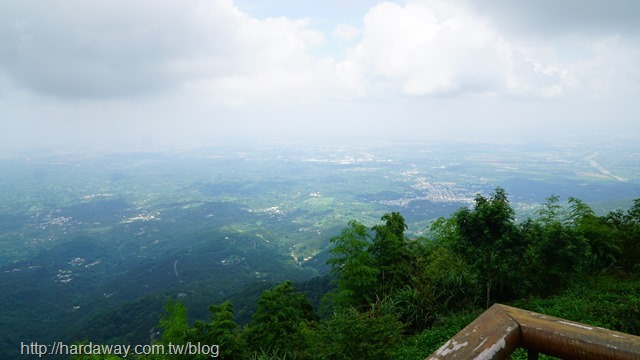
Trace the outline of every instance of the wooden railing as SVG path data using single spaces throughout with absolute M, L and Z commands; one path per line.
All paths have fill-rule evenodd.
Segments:
M 499 304 L 495 304 L 443 345 L 426 359 L 475 359 L 479 360 L 506 359 L 518 347 L 528 349 L 528 359 L 537 359 L 539 352 L 564 359 L 631 359 L 640 360 L 640 337 L 549 316 Z

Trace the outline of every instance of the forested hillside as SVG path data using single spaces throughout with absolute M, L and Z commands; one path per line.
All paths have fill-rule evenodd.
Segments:
M 638 335 L 640 330 L 640 199 L 636 199 L 631 209 L 614 211 L 602 216 L 596 215 L 589 205 L 574 197 L 563 203 L 557 196 L 551 196 L 532 218 L 517 219 L 505 191 L 498 187 L 489 197 L 477 195 L 473 205 L 433 222 L 426 237 L 410 238 L 405 235 L 407 226 L 401 214 L 396 212 L 384 214 L 380 223 L 370 228 L 354 219 L 332 240 L 329 260 L 335 288 L 325 294 L 316 310 L 305 293 L 297 290 L 287 281 L 263 292 L 250 322 L 242 328 L 234 319 L 234 306 L 230 301 L 210 306 L 210 319 L 188 323 L 186 307 L 178 301 L 169 301 L 159 323 L 160 335 L 157 344 L 219 344 L 219 357 L 225 359 L 420 359 L 428 355 L 490 305 L 499 302 Z M 208 354 L 186 356 L 186 358 L 209 358 Z

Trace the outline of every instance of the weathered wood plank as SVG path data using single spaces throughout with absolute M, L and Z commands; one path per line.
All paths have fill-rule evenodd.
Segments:
M 443 345 L 428 358 L 428 360 L 447 359 L 475 359 L 479 360 L 500 359 L 506 359 L 519 345 L 521 335 L 518 323 L 511 318 L 497 303 L 486 311 Z
M 499 304 L 495 304 L 443 345 L 427 359 L 474 359 L 478 360 L 505 359 L 518 347 L 529 349 L 529 358 L 537 358 L 537 353 L 542 353 L 566 359 L 621 360 L 640 360 L 640 337 L 619 332 L 596 327 Z
M 565 359 L 616 359 L 623 360 L 640 359 L 640 337 L 632 335 L 596 327 L 541 314 L 507 306 L 500 305 L 501 309 L 511 316 L 519 325 L 522 336 L 520 346 L 529 349 Z

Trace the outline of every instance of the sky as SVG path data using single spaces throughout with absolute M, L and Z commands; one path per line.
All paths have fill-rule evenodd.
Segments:
M 421 139 L 489 141 L 531 140 L 569 136 L 640 136 L 640 2 L 633 0 L 484 0 L 408 0 L 404 1 L 340 0 L 94 0 L 3 0 L 0 4 L 0 143 L 5 147 L 197 143 L 201 142 L 343 138 Z

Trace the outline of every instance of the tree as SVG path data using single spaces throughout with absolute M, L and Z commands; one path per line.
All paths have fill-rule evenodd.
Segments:
M 264 291 L 258 302 L 258 307 L 252 318 L 250 326 L 246 332 L 247 342 L 257 351 L 269 351 L 273 352 L 286 351 L 301 354 L 305 352 L 305 332 L 309 327 L 313 327 L 318 319 L 311 304 L 304 293 L 295 292 L 291 281 L 285 281 L 273 289 Z
M 614 236 L 612 228 L 607 223 L 606 218 L 596 216 L 594 211 L 589 206 L 579 199 L 570 196 L 569 201 L 569 212 L 567 216 L 568 220 L 573 226 L 577 234 L 587 240 L 589 245 L 592 256 L 591 263 L 591 269 L 595 271 L 608 268 L 616 263 L 622 254 L 621 251 L 621 245 L 619 237 Z
M 491 291 L 497 286 L 505 285 L 504 279 L 509 276 L 509 269 L 504 266 L 504 260 L 511 256 L 515 256 L 520 252 L 515 249 L 517 245 L 516 227 L 514 223 L 515 213 L 509 203 L 506 192 L 498 186 L 488 199 L 478 193 L 473 209 L 463 208 L 457 211 L 454 215 L 455 222 L 460 236 L 453 245 L 454 251 L 462 255 L 468 263 L 476 269 L 480 277 L 484 280 L 486 292 L 486 308 L 491 305 Z
M 570 197 L 568 209 L 559 204 L 559 196 L 552 195 L 537 213 L 538 217 L 535 221 L 530 219 L 520 224 L 520 234 L 526 247 L 525 255 L 522 262 L 523 274 L 523 288 L 528 288 L 528 292 L 520 293 L 520 297 L 532 292 L 539 293 L 548 293 L 553 292 L 564 286 L 576 275 L 584 272 L 589 264 L 593 259 L 589 242 L 581 226 L 586 225 L 585 219 L 595 220 L 595 215 L 590 207 L 578 199 Z
M 183 343 L 186 341 L 186 337 L 189 327 L 187 317 L 187 312 L 186 308 L 182 302 L 171 299 L 167 303 L 165 307 L 166 313 L 161 316 L 159 323 L 159 327 L 163 330 L 161 338 L 161 343 L 166 344 L 170 342 L 174 343 Z
M 240 359 L 244 358 L 243 351 L 245 347 L 243 340 L 237 324 L 233 318 L 234 315 L 233 304 L 228 300 L 219 305 L 211 305 L 209 309 L 211 313 L 211 321 L 207 323 L 200 321 L 196 321 L 193 328 L 190 331 L 189 337 L 192 343 L 199 342 L 206 344 L 214 344 L 219 345 L 220 352 L 218 358 L 225 359 Z M 208 355 L 203 355 L 202 358 L 208 358 Z
M 620 265 L 623 270 L 630 273 L 640 273 L 640 199 L 635 199 L 631 208 L 625 213 L 621 210 L 611 212 L 606 216 L 605 220 L 612 232 L 612 237 L 619 240 L 620 252 Z
M 381 225 L 376 225 L 371 229 L 375 232 L 375 236 L 371 245 L 369 251 L 373 256 L 379 270 L 378 281 L 379 294 L 383 297 L 388 295 L 404 287 L 409 280 L 410 264 L 404 232 L 407 228 L 404 218 L 397 212 L 391 212 L 383 215 L 381 219 L 385 223 Z
M 583 273 L 592 257 L 588 240 L 574 228 L 565 226 L 558 222 L 554 222 L 542 228 L 542 232 L 538 239 L 537 246 L 540 262 L 538 266 L 542 276 L 539 281 L 546 285 L 547 290 L 553 290 L 564 285 L 576 274 Z
M 432 307 L 434 313 L 446 313 L 452 310 L 466 308 L 473 306 L 482 291 L 482 284 L 478 284 L 478 277 L 461 258 L 461 257 L 444 247 L 437 247 L 425 260 L 423 275 L 424 283 L 429 285 L 429 289 L 428 294 L 431 299 Z
M 634 200 L 632 207 L 627 212 L 625 219 L 628 224 L 622 244 L 624 252 L 625 265 L 627 270 L 640 274 L 640 198 Z
M 341 235 L 331 239 L 332 249 L 328 252 L 333 256 L 327 260 L 327 264 L 331 265 L 331 272 L 336 275 L 336 281 L 337 289 L 329 294 L 340 308 L 352 306 L 359 308 L 366 307 L 373 300 L 376 281 L 379 271 L 376 266 L 374 258 L 368 249 L 372 242 L 367 227 L 356 221 L 349 221 L 349 227 L 343 228 Z
M 543 204 L 541 209 L 539 209 L 536 213 L 538 216 L 538 221 L 547 224 L 558 221 L 560 221 L 560 217 L 563 211 L 563 207 L 559 203 L 559 196 L 555 195 L 551 195 L 547 200 L 546 204 Z

